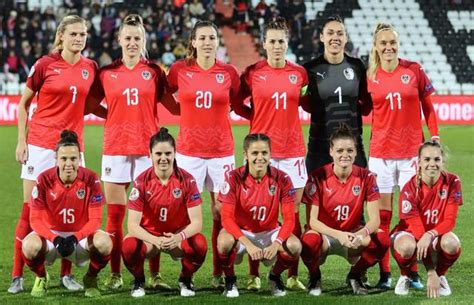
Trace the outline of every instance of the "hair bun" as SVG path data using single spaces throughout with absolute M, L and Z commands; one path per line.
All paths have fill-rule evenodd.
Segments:
M 127 25 L 132 25 L 134 26 L 139 25 L 143 25 L 143 21 L 142 17 L 136 14 L 130 14 L 125 17 L 123 22 Z
M 67 140 L 73 142 L 78 142 L 78 137 L 76 133 L 74 131 L 70 130 L 63 130 L 61 133 L 60 137 L 62 141 L 65 140 Z
M 169 133 L 169 130 L 165 127 L 161 127 L 159 131 L 161 133 Z

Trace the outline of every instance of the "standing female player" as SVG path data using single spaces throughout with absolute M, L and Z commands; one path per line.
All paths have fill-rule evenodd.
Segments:
M 330 152 L 333 162 L 313 171 L 306 186 L 303 202 L 311 205 L 310 220 L 310 229 L 303 235 L 302 240 L 303 247 L 302 258 L 309 271 L 310 276 L 309 289 L 309 295 L 317 296 L 321 295 L 321 275 L 319 266 L 324 263 L 328 255 L 334 254 L 344 257 L 352 266 L 348 278 L 348 282 L 353 290 L 354 294 L 368 294 L 367 288 L 361 280 L 362 275 L 381 258 L 389 247 L 388 233 L 378 230 L 380 222 L 379 215 L 379 194 L 375 176 L 368 170 L 353 164 L 356 158 L 357 150 L 357 141 L 348 125 L 344 124 L 330 136 Z M 361 220 L 364 213 L 365 201 L 367 206 L 368 222 L 364 225 Z
M 188 297 L 195 295 L 192 279 L 193 274 L 200 268 L 205 259 L 207 248 L 205 237 L 200 233 L 202 228 L 201 198 L 194 178 L 188 173 L 178 167 L 175 159 L 176 147 L 174 138 L 169 134 L 167 129 L 162 127 L 159 132 L 150 139 L 150 156 L 152 160 L 153 166 L 144 172 L 136 179 L 130 195 L 128 222 L 128 229 L 129 235 L 124 239 L 122 252 L 125 265 L 135 278 L 134 285 L 131 293 L 132 297 L 141 297 L 145 295 L 144 284 L 145 280 L 143 264 L 146 257 L 150 258 L 161 252 L 169 253 L 175 259 L 181 259 L 182 269 L 179 279 L 179 283 L 181 296 Z
M 392 248 L 393 254 L 401 270 L 401 275 L 395 288 L 395 295 L 405 295 L 409 293 L 410 281 L 409 274 L 410 266 L 418 260 L 422 260 L 428 272 L 427 281 L 427 295 L 431 298 L 450 295 L 451 291 L 446 276 L 448 270 L 460 256 L 461 252 L 460 239 L 451 231 L 454 229 L 458 212 L 458 207 L 462 204 L 461 183 L 459 177 L 444 170 L 443 165 L 445 160 L 442 148 L 437 141 L 426 142 L 419 148 L 418 159 L 418 174 L 410 179 L 401 192 L 399 208 L 400 221 L 392 237 Z
M 178 96 L 181 112 L 180 128 L 177 140 L 177 160 L 181 167 L 191 173 L 196 180 L 200 193 L 206 188 L 211 194 L 211 207 L 213 218 L 212 242 L 213 258 L 213 279 L 212 284 L 216 287 L 222 284 L 222 270 L 218 262 L 217 249 L 217 237 L 221 228 L 220 213 L 220 205 L 216 200 L 216 195 L 228 172 L 234 169 L 235 164 L 233 138 L 229 120 L 229 114 L 231 106 L 238 114 L 245 115 L 234 103 L 237 99 L 240 83 L 238 73 L 235 67 L 216 60 L 216 51 L 219 44 L 217 27 L 210 21 L 198 21 L 192 29 L 188 44 L 188 51 L 187 58 L 172 65 L 168 77 L 168 88 L 171 93 L 178 92 Z
M 100 229 L 102 218 L 102 208 L 104 201 L 100 181 L 95 173 L 80 166 L 81 161 L 80 146 L 77 135 L 73 131 L 66 130 L 61 133 L 61 138 L 57 144 L 56 151 L 57 166 L 49 169 L 39 175 L 37 184 L 32 192 L 30 220 L 33 231 L 23 241 L 22 249 L 25 262 L 36 275 L 36 280 L 31 292 L 33 297 L 44 297 L 47 291 L 49 278 L 44 266 L 45 262 L 50 265 L 59 257 L 65 258 L 79 266 L 83 266 L 90 260 L 89 268 L 83 279 L 86 297 L 97 297 L 101 295 L 97 283 L 97 276 L 100 270 L 105 267 L 109 259 L 112 248 L 112 242 L 108 234 Z
M 222 204 L 222 221 L 223 227 L 218 238 L 218 248 L 220 261 L 225 274 L 225 287 L 224 296 L 229 297 L 238 297 L 239 293 L 236 286 L 236 279 L 234 271 L 234 263 L 240 263 L 245 250 L 251 259 L 257 262 L 261 260 L 267 265 L 275 263 L 269 275 L 269 285 L 273 296 L 285 296 L 286 292 L 280 276 L 282 272 L 291 266 L 298 258 L 301 251 L 301 244 L 298 238 L 291 233 L 295 223 L 295 190 L 288 175 L 282 171 L 270 166 L 271 148 L 270 138 L 263 134 L 248 134 L 244 141 L 244 157 L 246 161 L 246 165 L 230 172 L 219 194 L 219 200 Z M 278 225 L 279 210 L 282 214 L 282 226 Z
M 435 90 L 421 67 L 418 63 L 398 58 L 399 36 L 395 29 L 389 24 L 380 23 L 376 27 L 373 37 L 373 45 L 369 59 L 368 78 L 368 90 L 371 95 L 373 106 L 373 118 L 369 157 L 369 169 L 377 175 L 377 181 L 381 195 L 380 228 L 389 233 L 392 214 L 392 205 L 394 188 L 397 184 L 401 190 L 409 179 L 416 174 L 417 149 L 424 139 L 421 118 L 422 110 L 428 126 L 429 131 L 433 140 L 439 140 L 437 121 L 430 96 Z M 389 289 L 391 285 L 389 254 L 388 250 L 380 265 L 380 279 L 377 287 L 385 289 Z M 416 271 L 413 275 L 414 286 L 423 288 L 419 280 Z
M 250 123 L 250 133 L 265 133 L 272 141 L 272 165 L 288 174 L 296 190 L 295 230 L 293 233 L 299 238 L 301 234 L 301 227 L 299 219 L 299 205 L 307 177 L 306 167 L 304 162 L 305 150 L 303 136 L 298 109 L 302 97 L 306 95 L 308 81 L 306 72 L 303 67 L 285 60 L 288 46 L 289 32 L 284 18 L 278 18 L 266 24 L 263 34 L 263 45 L 268 59 L 260 61 L 253 65 L 249 66 L 241 77 L 241 101 L 250 96 L 252 112 Z M 287 285 L 288 289 L 306 289 L 297 277 L 298 262 L 289 271 Z M 251 265 L 251 275 L 258 276 L 258 266 Z M 248 285 L 252 286 L 251 280 Z
M 333 162 L 329 153 L 329 139 L 332 133 L 338 129 L 340 123 L 344 123 L 350 126 L 357 141 L 357 152 L 355 164 L 361 167 L 367 167 L 367 162 L 362 141 L 362 113 L 368 114 L 371 109 L 371 101 L 367 89 L 367 81 L 366 70 L 361 60 L 344 54 L 345 46 L 348 40 L 344 23 L 339 16 L 328 17 L 323 25 L 319 40 L 324 44 L 324 54 L 304 65 L 309 77 L 308 93 L 311 101 L 310 108 L 312 114 L 308 145 L 308 152 L 306 160 L 306 166 L 309 173 L 321 166 Z
M 121 253 L 123 234 L 122 224 L 126 209 L 128 184 L 151 165 L 147 144 L 150 138 L 157 130 L 157 104 L 159 100 L 164 101 L 163 96 L 166 84 L 166 76 L 159 66 L 149 62 L 146 58 L 146 36 L 141 16 L 131 14 L 125 18 L 119 30 L 118 40 L 122 50 L 122 58 L 100 70 L 99 77 L 101 87 L 95 95 L 95 101 L 100 101 L 104 96 L 107 107 L 107 118 L 104 131 L 104 143 L 102 163 L 102 178 L 104 185 L 107 207 L 107 216 L 106 231 L 112 235 L 113 247 L 111 262 L 111 275 L 107 286 L 112 289 L 117 289 L 123 285 L 121 274 Z M 168 104 L 164 104 L 172 112 Z
M 97 71 L 97 63 L 81 55 L 81 51 L 85 48 L 87 33 L 86 21 L 79 16 L 71 15 L 64 18 L 60 23 L 57 29 L 52 53 L 39 59 L 31 69 L 27 82 L 25 91 L 19 103 L 18 118 L 18 142 L 16 150 L 16 161 L 22 164 L 21 178 L 23 179 L 23 209 L 15 231 L 14 256 L 12 278 L 12 282 L 8 292 L 17 293 L 23 290 L 23 267 L 24 263 L 21 254 L 21 241 L 31 230 L 29 222 L 29 210 L 28 203 L 38 175 L 45 170 L 55 166 L 55 147 L 62 130 L 67 129 L 74 130 L 79 136 L 79 142 L 82 149 L 83 118 L 86 100 Z M 78 290 L 83 288 L 70 276 L 71 266 L 70 262 L 62 260 L 61 270 L 61 285 L 70 290 Z M 28 112 L 31 102 L 37 94 L 37 108 L 28 124 Z

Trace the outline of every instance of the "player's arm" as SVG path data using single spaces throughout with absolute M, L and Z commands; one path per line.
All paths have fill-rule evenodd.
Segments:
M 367 76 L 366 71 L 364 67 L 362 67 L 361 73 L 360 78 L 361 76 L 361 80 L 359 84 L 359 101 L 358 101 L 362 116 L 368 116 L 372 110 L 373 106 L 372 99 L 370 94 L 368 91 Z M 363 65 L 362 62 L 361 65 Z
M 367 204 L 367 212 L 369 220 L 362 229 L 358 231 L 354 234 L 359 235 L 363 237 L 365 237 L 377 231 L 380 225 L 379 204 L 379 200 L 374 200 L 376 201 L 368 201 Z
M 312 113 L 311 104 L 311 100 L 310 96 L 307 91 L 308 89 L 308 84 L 301 89 L 301 93 L 299 101 L 299 105 L 301 106 L 303 110 L 309 113 Z
M 235 97 L 231 99 L 231 107 L 234 112 L 240 116 L 248 120 L 250 120 L 252 115 L 252 108 L 245 104 L 245 102 L 249 97 L 250 96 L 240 91 L 239 92 L 239 93 L 235 95 Z
M 89 205 L 88 212 L 89 221 L 78 231 L 74 234 L 76 237 L 78 241 L 91 235 L 97 231 L 100 227 L 102 222 L 102 205 Z
M 435 111 L 432 103 L 432 99 L 430 95 L 423 97 L 419 100 L 421 100 L 422 109 L 425 119 L 427 125 L 431 136 L 431 139 L 434 140 L 438 141 L 440 140 L 439 133 L 438 124 Z
M 176 100 L 173 94 L 169 93 L 165 93 L 161 99 L 160 101 L 163 105 L 171 114 L 176 115 L 180 115 L 180 103 L 176 101 Z
M 128 217 L 127 226 L 129 235 L 136 238 L 147 242 L 154 245 L 159 249 L 161 249 L 161 238 L 153 235 L 146 231 L 140 224 L 142 217 L 142 212 L 130 209 L 128 211 Z
M 18 114 L 18 138 L 16 150 L 16 161 L 22 164 L 26 163 L 28 159 L 28 152 L 26 140 L 27 136 L 27 131 L 28 111 L 35 94 L 36 93 L 29 88 L 27 86 L 21 98 L 19 103 Z
M 164 249 L 171 250 L 179 246 L 182 241 L 202 231 L 202 218 L 201 205 L 196 205 L 198 206 L 191 207 L 187 209 L 188 216 L 190 220 L 190 224 L 181 231 L 177 233 L 165 232 L 164 234 L 165 238 L 163 239 L 162 248 Z
M 47 211 L 45 209 L 41 209 L 31 208 L 30 211 L 30 225 L 33 231 L 35 232 L 42 237 L 54 243 L 54 239 L 58 236 L 52 232 L 49 227 L 49 225 L 46 220 L 49 219 Z

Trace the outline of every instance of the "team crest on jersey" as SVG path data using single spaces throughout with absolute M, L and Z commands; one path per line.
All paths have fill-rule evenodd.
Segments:
M 139 190 L 137 188 L 133 187 L 129 196 L 129 200 L 132 201 L 134 201 L 138 199 L 140 195 Z
M 354 70 L 351 68 L 349 67 L 345 69 L 344 68 L 343 73 L 344 75 L 347 80 L 353 80 L 354 78 Z
M 357 186 L 353 186 L 352 191 L 355 196 L 358 196 L 360 194 L 361 188 L 360 186 L 356 185 Z
M 219 73 L 217 74 L 216 75 L 216 79 L 217 83 L 222 84 L 224 81 L 224 74 Z
M 407 200 L 403 200 L 402 203 L 402 212 L 405 214 L 409 213 L 411 211 L 412 207 L 411 202 Z
M 227 195 L 228 194 L 230 190 L 230 186 L 228 182 L 226 181 L 221 185 L 220 189 L 220 193 L 223 195 Z
M 32 193 L 31 195 L 33 199 L 37 199 L 38 197 L 38 190 L 37 186 L 34 186 L 33 191 L 32 189 Z
M 111 168 L 109 167 L 105 167 L 105 174 L 106 176 L 110 176 L 111 172 Z
M 272 196 L 274 196 L 276 192 L 276 188 L 275 185 L 271 185 L 269 188 L 269 194 Z
M 27 169 L 28 174 L 31 175 L 32 175 L 34 171 L 34 167 L 32 166 L 28 166 Z
M 294 74 L 293 74 L 289 75 L 289 77 L 290 83 L 295 84 L 296 84 L 298 79 L 296 75 Z
M 180 198 L 182 194 L 182 190 L 180 188 L 176 188 L 173 190 L 173 194 L 174 198 L 178 199 L 179 198 Z
M 87 80 L 89 77 L 89 71 L 85 69 L 83 69 L 82 72 L 82 76 L 84 80 Z
M 142 74 L 143 79 L 145 80 L 149 80 L 151 77 L 151 73 L 148 71 L 143 71 Z
M 79 189 L 76 193 L 76 194 L 78 198 L 79 199 L 81 200 L 85 198 L 85 193 L 86 193 L 84 189 Z
M 403 84 L 408 84 L 410 81 L 410 76 L 406 74 L 404 74 L 401 76 L 401 80 Z
M 317 189 L 315 184 L 313 183 L 309 183 L 308 185 L 307 183 L 306 190 L 309 196 L 313 196 L 316 193 Z
M 446 199 L 447 195 L 447 191 L 445 189 L 441 189 L 439 192 L 439 196 L 441 200 L 442 200 Z

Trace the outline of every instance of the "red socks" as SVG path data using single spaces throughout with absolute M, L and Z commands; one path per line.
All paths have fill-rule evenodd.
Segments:
M 15 230 L 14 250 L 13 263 L 12 278 L 24 275 L 23 274 L 23 269 L 25 262 L 23 259 L 22 250 L 22 241 L 32 230 L 29 224 L 29 214 L 30 210 L 27 201 L 23 205 L 22 211 Z
M 400 269 L 401 275 L 403 275 L 408 276 L 412 270 L 414 268 L 411 266 L 417 266 L 416 261 L 416 250 L 411 257 L 405 258 L 402 256 L 395 250 L 394 252 L 393 250 L 393 256 L 395 259 Z
M 181 247 L 184 253 L 184 257 L 181 259 L 182 269 L 180 277 L 188 278 L 192 278 L 193 275 L 202 265 L 204 263 L 207 251 L 207 243 L 205 238 L 203 234 L 199 233 L 181 242 Z
M 145 280 L 144 269 L 144 264 L 146 252 L 146 247 L 143 241 L 133 237 L 129 237 L 124 240 L 122 244 L 122 254 L 124 263 L 127 268 L 134 277 L 136 279 L 141 280 Z
M 46 277 L 46 272 L 44 263 L 45 261 L 45 257 L 44 253 L 42 253 L 35 258 L 31 260 L 27 259 L 23 254 L 23 259 L 24 261 L 31 270 L 31 271 L 35 273 L 37 277 Z
M 279 251 L 277 254 L 277 259 L 275 264 L 273 268 L 272 269 L 271 273 L 276 276 L 280 276 L 282 272 L 289 268 L 291 266 L 297 261 L 299 257 L 295 257 L 291 256 L 284 251 Z
M 156 256 L 149 258 L 149 265 L 150 273 L 155 274 L 160 272 L 160 264 L 161 252 L 159 252 Z
M 222 229 L 222 225 L 220 220 L 213 220 L 213 224 L 212 231 L 211 239 L 213 259 L 213 275 L 216 276 L 221 276 L 223 271 L 219 261 L 219 255 L 217 249 L 217 239 L 221 229 Z
M 300 213 L 298 212 L 296 213 L 295 214 L 295 226 L 293 232 L 294 235 L 299 239 L 301 238 L 302 232 L 300 220 Z M 296 259 L 294 263 L 289 267 L 288 272 L 288 277 L 297 276 L 298 274 L 298 267 L 299 259 Z
M 106 231 L 109 233 L 113 243 L 113 247 L 111 255 L 111 273 L 121 273 L 121 254 L 123 235 L 123 229 L 122 225 L 126 210 L 126 205 L 118 204 L 107 204 L 107 214 Z
M 258 277 L 259 275 L 259 267 L 260 261 L 256 260 L 252 260 L 250 256 L 248 256 L 249 271 L 249 275 Z
M 301 257 L 304 263 L 308 269 L 310 275 L 316 273 L 320 273 L 319 266 L 320 252 L 322 244 L 322 236 L 317 233 L 305 233 L 302 237 L 301 241 L 302 243 L 302 250 Z
M 367 270 L 370 267 L 376 264 L 384 255 L 387 251 L 390 245 L 390 240 L 387 232 L 380 232 L 373 235 L 371 235 L 371 241 L 367 247 L 363 251 L 359 260 L 356 265 L 351 268 L 351 273 L 357 274 L 361 274 Z
M 392 211 L 384 210 L 380 210 L 380 229 L 384 231 L 388 236 L 390 233 L 390 227 L 392 216 Z M 390 272 L 390 252 L 387 250 L 382 258 L 379 263 L 380 268 L 380 272 Z
M 234 265 L 237 253 L 237 249 L 235 247 L 227 254 L 218 253 L 219 257 L 219 261 L 221 265 L 223 271 L 226 277 L 231 276 L 235 276 Z
M 68 275 L 70 275 L 72 270 L 72 262 L 66 259 L 62 258 L 61 261 L 61 265 L 60 276 L 62 277 Z
M 91 276 L 95 277 L 98 275 L 99 271 L 103 269 L 107 264 L 110 259 L 111 255 L 102 255 L 97 252 L 92 250 L 89 254 L 90 258 L 89 268 L 87 273 Z
M 457 253 L 453 254 L 449 254 L 440 249 L 438 252 L 438 261 L 436 269 L 438 275 L 441 276 L 446 274 L 448 270 L 454 263 L 459 257 L 461 253 L 461 248 Z

